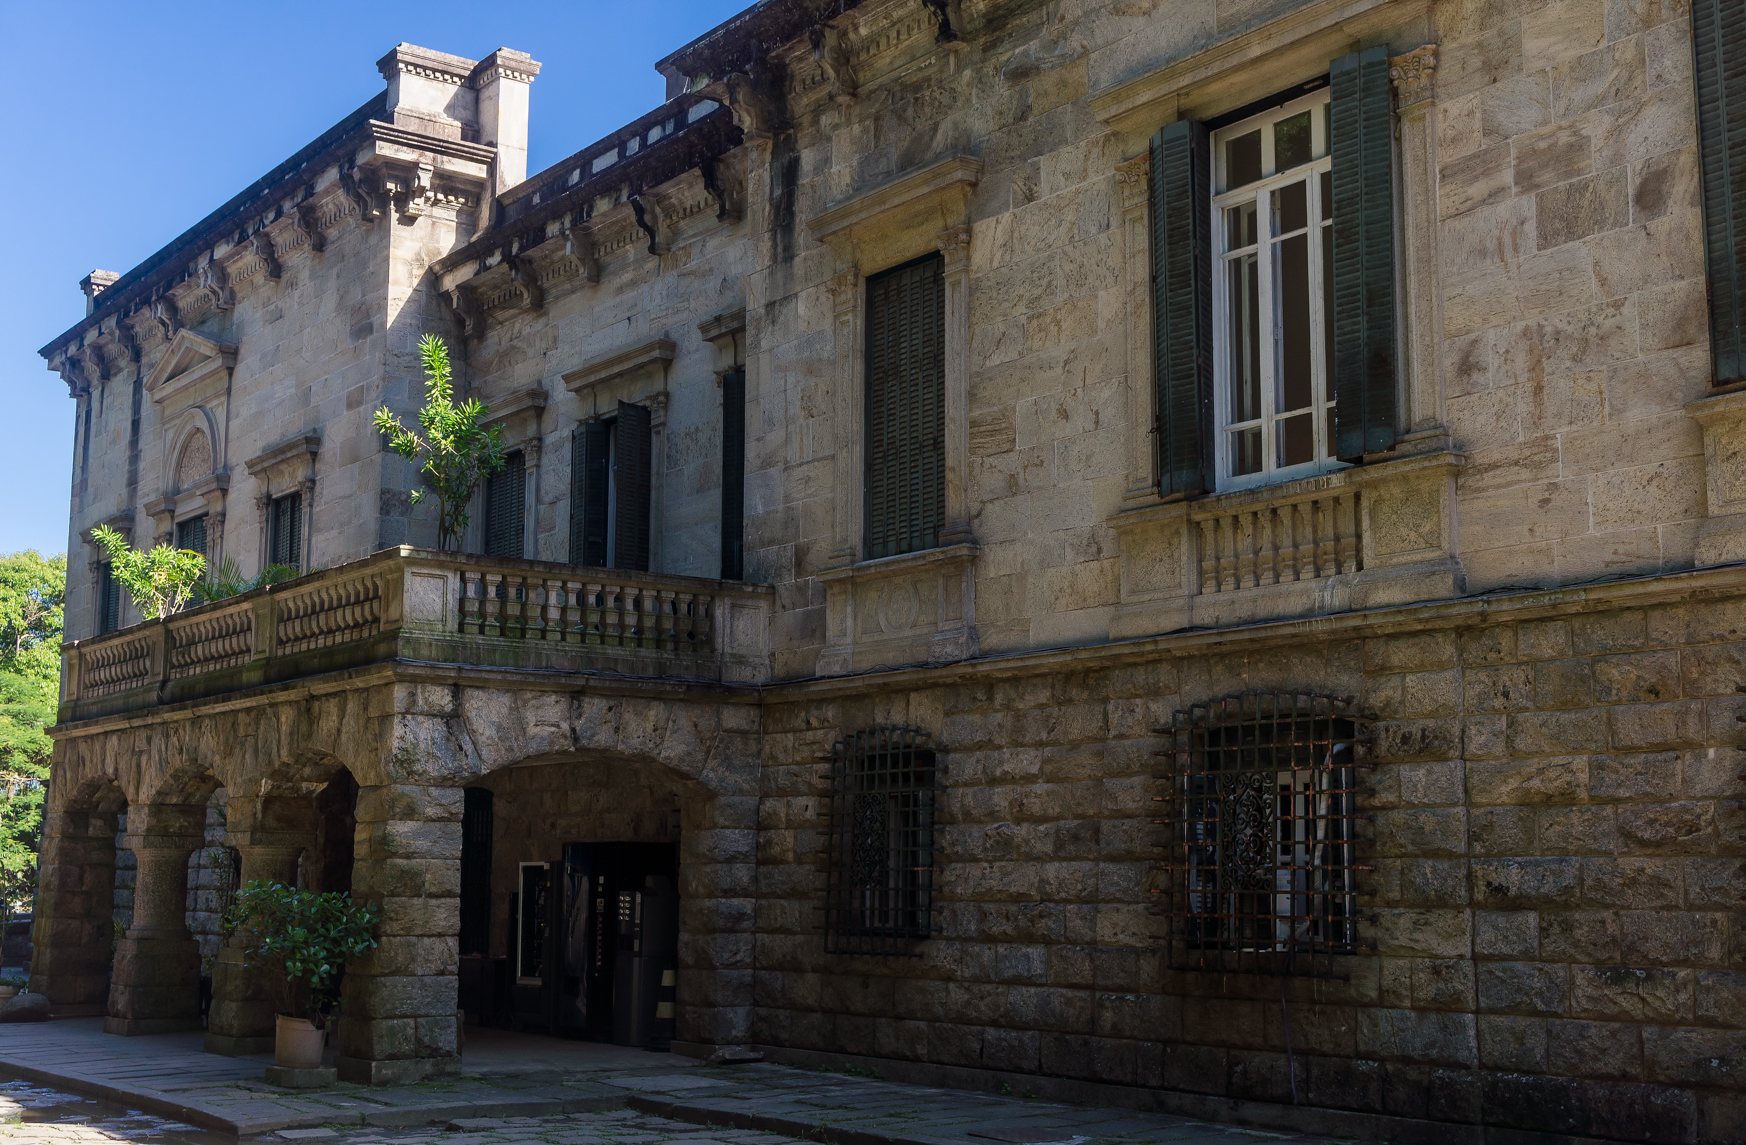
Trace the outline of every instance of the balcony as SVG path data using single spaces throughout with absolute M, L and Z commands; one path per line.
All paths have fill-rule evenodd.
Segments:
M 599 672 L 731 683 L 761 683 L 768 679 L 767 633 L 774 592 L 769 586 L 427 551 L 401 546 L 349 564 L 64 646 L 60 723 L 209 697 L 394 660 L 496 668 Z

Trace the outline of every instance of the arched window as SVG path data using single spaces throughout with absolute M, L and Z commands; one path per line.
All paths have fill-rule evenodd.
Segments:
M 1177 712 L 1170 733 L 1168 793 L 1159 797 L 1166 805 L 1171 963 L 1175 968 L 1326 976 L 1333 973 L 1332 956 L 1359 953 L 1354 827 L 1356 818 L 1355 721 L 1345 701 L 1325 696 L 1287 693 L 1244 693 Z

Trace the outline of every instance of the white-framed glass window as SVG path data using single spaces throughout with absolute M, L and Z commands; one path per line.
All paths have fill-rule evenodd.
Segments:
M 1220 488 L 1238 488 L 1307 476 L 1340 467 L 1334 456 L 1332 338 L 1327 314 L 1332 298 L 1332 196 L 1326 87 L 1216 132 L 1213 137 L 1215 392 L 1218 425 L 1216 456 Z

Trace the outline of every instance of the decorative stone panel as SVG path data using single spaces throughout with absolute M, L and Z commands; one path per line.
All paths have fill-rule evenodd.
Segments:
M 973 566 L 978 549 L 974 544 L 955 544 L 932 550 L 878 559 L 818 574 L 826 588 L 827 644 L 818 661 L 818 675 L 837 675 L 902 664 L 941 663 L 965 659 L 977 655 Z
M 1686 405 L 1685 409 L 1703 427 L 1705 484 L 1708 516 L 1699 529 L 1695 561 L 1698 568 L 1746 560 L 1746 391 L 1737 391 L 1704 398 Z

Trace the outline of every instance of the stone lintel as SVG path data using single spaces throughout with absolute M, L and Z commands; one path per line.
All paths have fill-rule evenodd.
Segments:
M 312 468 L 321 444 L 321 438 L 316 435 L 301 435 L 271 448 L 246 461 L 244 466 L 252 476 L 259 476 L 270 469 L 288 462 L 303 460 Z
M 979 158 L 961 154 L 948 157 L 850 197 L 813 216 L 806 224 L 808 237 L 827 244 L 865 275 L 938 249 L 940 233 L 968 224 L 968 200 L 981 176 L 983 165 Z
M 676 357 L 676 344 L 663 335 L 595 359 L 561 375 L 566 387 L 575 392 L 621 377 L 646 366 L 659 365 L 664 369 Z

